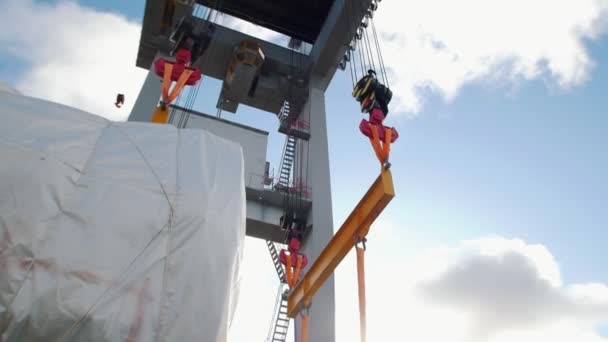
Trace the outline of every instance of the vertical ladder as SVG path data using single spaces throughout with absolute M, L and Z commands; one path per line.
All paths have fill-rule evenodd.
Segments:
M 294 120 L 294 118 L 290 118 L 291 113 L 290 110 L 290 103 L 285 100 L 277 116 L 280 122 L 279 127 L 279 132 L 289 135 L 308 141 L 310 138 L 310 128 L 308 124 L 304 121 Z M 303 122 L 306 125 L 302 125 Z
M 273 328 L 269 334 L 267 341 L 272 342 L 285 342 L 287 338 L 288 331 L 290 319 L 287 315 L 288 305 L 288 296 L 284 291 L 288 284 L 281 283 L 279 287 L 277 298 L 277 306 L 275 307 L 274 322 Z
M 267 240 L 266 242 L 276 271 L 278 276 L 281 283 L 286 283 L 286 276 L 283 268 L 281 263 L 280 262 L 278 253 L 275 245 L 274 242 Z
M 296 147 L 296 137 L 289 135 L 287 135 L 286 138 L 285 146 L 281 163 L 280 170 L 278 185 L 282 188 L 287 188 L 289 185 L 291 170 L 295 159 Z
M 289 117 L 290 111 L 290 105 L 288 101 L 286 100 L 285 100 L 282 107 L 277 115 L 280 122 L 282 122 Z
M 286 341 L 290 320 L 287 315 L 288 303 L 288 299 L 286 291 L 288 288 L 285 273 L 281 263 L 280 262 L 278 252 L 274 242 L 267 240 L 266 242 L 275 268 L 280 281 L 277 297 L 277 302 L 273 314 L 273 320 L 267 341 L 270 342 L 282 342 Z

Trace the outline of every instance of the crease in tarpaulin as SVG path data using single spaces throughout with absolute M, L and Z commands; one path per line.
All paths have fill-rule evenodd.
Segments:
M 141 158 L 145 163 L 147 167 L 155 178 L 159 185 L 168 204 L 170 209 L 170 213 L 169 222 L 173 221 L 174 213 L 174 206 L 170 199 L 168 194 L 163 184 L 158 175 L 154 170 L 145 156 L 137 144 L 133 141 L 129 135 L 124 132 L 121 128 L 111 123 L 108 125 L 111 126 L 119 131 L 136 150 Z M 179 132 L 177 134 L 179 137 Z
M 158 328 L 157 330 L 159 335 L 158 340 L 161 341 L 167 337 L 162 335 L 165 334 L 166 315 L 168 314 L 168 302 L 167 293 L 170 293 L 166 287 L 168 280 L 168 272 L 170 260 L 169 256 L 170 256 L 172 250 L 171 246 L 173 241 L 171 232 L 174 222 L 174 207 L 171 207 L 171 215 L 168 223 L 169 225 L 167 241 L 165 248 L 165 261 L 163 271 L 163 278 L 161 288 L 160 286 L 161 292 L 159 298 L 160 305 L 158 319 Z M 180 131 L 176 129 L 175 154 L 175 193 L 179 194 L 179 171 L 180 167 L 179 162 L 179 150 L 181 146 L 180 142 L 181 136 Z M 167 193 L 165 192 L 168 202 L 169 200 Z
M 35 264 L 39 261 L 43 260 L 36 260 L 35 253 L 36 247 L 32 239 L 32 244 L 30 252 L 31 254 L 31 262 L 25 274 L 13 296 L 9 302 L 8 307 L 12 307 L 15 300 L 20 293 L 26 281 L 30 277 Z M 104 133 L 106 127 L 104 127 L 99 135 L 98 135 L 92 150 L 85 162 L 82 171 L 80 171 L 73 166 L 70 167 L 78 172 L 78 177 L 75 182 L 74 189 L 79 183 L 79 181 L 87 167 L 93 156 L 95 149 Z M 59 199 L 54 196 L 52 196 L 56 206 L 58 209 L 54 216 L 59 217 L 65 214 L 62 207 Z M 39 152 L 44 155 L 48 155 L 48 152 L 43 152 L 38 149 L 29 148 L 32 150 Z M 75 191 L 76 190 L 72 190 L 69 195 L 65 197 L 66 202 Z M 62 162 L 62 164 L 69 166 L 68 162 Z M 50 232 L 47 230 L 45 236 L 48 236 Z M 23 148 L 27 148 L 25 146 L 17 144 Z M 59 161 L 58 157 L 54 159 Z
M 86 271 L 77 271 L 63 270 L 55 264 L 46 262 L 36 262 L 29 259 L 28 268 L 35 268 L 38 263 L 47 271 L 54 270 L 56 274 L 70 275 L 90 283 L 102 284 L 108 287 L 104 293 L 116 288 L 120 281 L 122 274 L 115 280 L 109 282 L 94 274 Z M 133 321 L 129 329 L 129 337 L 126 341 L 136 341 L 141 327 L 141 322 L 143 318 L 144 306 L 149 297 L 146 291 L 149 286 L 150 278 L 145 276 L 144 284 L 138 289 L 137 293 L 138 297 L 137 302 L 137 309 L 133 317 Z M 125 288 L 123 292 L 134 292 L 137 286 L 134 284 L 125 284 Z M 66 336 L 72 330 L 78 326 L 76 323 L 66 330 L 62 336 L 64 341 Z M 79 321 L 88 316 L 90 309 L 79 319 Z M 22 262 L 20 263 L 22 267 L 26 262 Z M 102 294 L 97 302 L 103 298 Z M 90 308 L 91 310 L 94 306 L 94 305 Z M 142 252 L 146 249 L 145 247 Z
M 168 220 L 164 227 L 158 231 L 133 259 L 119 276 L 117 279 L 121 279 L 126 273 L 136 262 L 139 258 L 146 250 L 161 234 L 164 230 L 168 229 L 168 238 L 167 247 L 164 259 L 165 263 L 165 271 L 167 267 L 169 254 L 167 250 L 171 240 L 171 236 L 170 231 L 173 223 L 174 215 L 174 206 L 171 201 L 166 190 L 163 185 L 160 179 L 139 147 L 130 137 L 130 136 L 117 126 L 110 123 L 101 131 L 105 132 L 109 127 L 117 129 L 135 149 L 157 181 L 169 206 L 170 211 Z M 106 289 L 92 305 L 88 308 L 84 315 L 69 328 L 67 329 L 62 338 L 62 341 L 69 336 L 69 334 L 72 330 L 77 328 L 93 309 L 115 286 L 111 286 Z M 165 292 L 164 281 L 163 279 L 163 285 L 161 285 L 161 291 Z M 162 326 L 160 324 L 157 329 L 161 331 Z M 159 315 L 159 323 L 162 312 L 160 312 Z M 88 164 L 90 157 L 84 167 Z M 161 301 L 161 311 L 163 306 Z M 99 135 L 103 137 L 103 133 Z M 176 142 L 176 150 L 178 145 Z M 161 300 L 163 296 L 161 292 Z M 96 150 L 94 147 L 92 151 Z
M 47 151 L 31 146 L 26 146 L 17 142 L 12 140 L 8 140 L 4 138 L 0 138 L 0 142 L 6 146 L 21 149 L 25 151 L 35 151 L 37 152 L 46 158 L 48 158 L 60 163 L 79 173 L 83 172 L 75 166 L 68 162 L 59 158 L 58 156 L 51 154 Z
M 113 283 L 108 286 L 98 298 L 94 302 L 81 317 L 68 328 L 62 336 L 61 341 L 65 341 L 71 331 L 79 327 L 83 320 L 88 317 L 91 312 L 95 306 L 99 304 L 111 290 L 117 289 L 117 284 L 121 284 L 119 280 L 124 280 L 123 276 L 127 275 L 127 273 L 133 266 L 140 257 L 149 247 L 161 234 L 167 227 L 169 225 L 166 225 L 156 233 L 131 261 L 123 271 L 119 275 Z M 166 259 L 166 255 L 165 257 L 162 259 Z
M 4 98 L 8 107 L 11 111 L 16 111 L 21 115 L 27 115 L 28 118 L 33 116 L 31 108 L 25 111 L 20 108 L 25 104 L 38 102 L 39 103 L 45 102 L 45 111 L 44 116 L 47 120 L 61 117 L 61 115 L 69 115 L 69 119 L 72 120 L 77 117 L 79 122 L 82 122 L 88 125 L 94 125 L 96 130 L 100 132 L 111 122 L 109 120 L 99 116 L 92 115 L 82 110 L 65 105 L 53 102 L 41 100 L 33 97 L 25 96 L 21 94 L 14 94 L 8 95 L 0 91 L 0 97 Z M 20 147 L 25 150 L 32 151 L 36 151 L 45 156 L 61 163 L 80 173 L 82 170 L 69 162 L 62 159 L 58 156 L 38 147 L 27 145 L 14 140 L 21 138 L 21 135 L 13 135 L 10 136 L 14 139 L 9 139 L 5 136 L 0 138 L 0 142 L 4 142 L 8 145 L 11 144 Z M 26 131 L 20 133 L 28 133 L 27 130 L 40 130 L 36 126 L 37 121 L 30 121 L 26 128 L 20 127 Z M 0 101 L 0 106 L 4 105 L 5 101 Z
M 5 220 L 4 216 L 0 215 L 0 227 L 4 226 L 6 229 L 3 235 L 4 235 L 0 241 L 0 260 L 1 262 L 3 255 L 4 257 L 7 252 L 6 256 L 8 256 L 8 251 L 15 247 L 15 246 L 12 240 L 10 232 L 8 229 L 8 225 Z M 3 248 L 5 242 L 7 248 Z

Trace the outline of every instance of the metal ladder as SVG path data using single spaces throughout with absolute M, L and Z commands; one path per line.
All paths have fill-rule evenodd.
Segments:
M 281 163 L 280 168 L 279 180 L 277 185 L 281 188 L 288 188 L 290 180 L 291 170 L 295 159 L 296 147 L 296 137 L 287 134 L 286 139 L 285 146 Z
M 267 240 L 266 242 L 276 271 L 280 281 L 282 284 L 286 283 L 286 276 L 283 268 L 281 263 L 280 262 L 278 253 L 275 245 L 274 242 Z
M 278 114 L 277 113 L 278 118 L 281 122 L 288 118 L 290 113 L 290 105 L 288 101 L 286 100 L 285 100 Z
M 288 287 L 284 270 L 280 262 L 277 248 L 274 242 L 267 240 L 266 242 L 276 271 L 280 281 L 275 307 L 272 318 L 273 322 L 266 341 L 269 342 L 283 342 L 286 341 L 290 320 L 287 314 L 288 299 L 286 293 Z
M 277 303 L 273 314 L 274 324 L 272 328 L 266 341 L 269 342 L 285 342 L 287 338 L 288 331 L 290 320 L 287 315 L 288 305 L 287 295 L 285 292 L 288 284 L 282 283 L 279 286 L 277 297 Z
M 289 117 L 291 116 L 290 107 L 290 103 L 285 100 L 277 116 L 280 122 L 279 128 L 279 132 L 287 135 L 296 137 L 296 138 L 308 141 L 310 138 L 310 128 L 308 123 L 304 121 L 293 121 L 294 119 Z

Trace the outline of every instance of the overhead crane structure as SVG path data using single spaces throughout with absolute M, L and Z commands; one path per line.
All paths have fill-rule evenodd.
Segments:
M 380 143 L 375 127 L 370 141 L 382 167 L 378 177 L 338 231 L 334 235 L 331 201 L 327 128 L 325 113 L 325 92 L 336 71 L 351 66 L 351 75 L 357 78 L 356 51 L 362 68 L 375 68 L 364 44 L 362 33 L 380 0 L 279 0 L 275 1 L 243 0 L 147 0 L 137 60 L 137 67 L 152 69 L 154 61 L 163 58 L 171 60 L 177 48 L 176 37 L 196 37 L 199 48 L 189 67 L 203 76 L 199 84 L 191 85 L 186 103 L 172 91 L 169 95 L 169 80 L 177 82 L 176 89 L 183 89 L 186 80 L 168 76 L 171 70 L 162 75 L 151 70 L 134 105 L 129 120 L 174 124 L 181 128 L 203 128 L 242 145 L 245 162 L 245 178 L 264 173 L 261 184 L 247 184 L 247 235 L 265 239 L 281 283 L 275 331 L 281 330 L 279 338 L 271 336 L 270 341 L 285 341 L 288 321 L 303 310 L 307 313 L 305 321 L 296 321 L 296 342 L 314 341 L 335 342 L 335 313 L 333 272 L 351 249 L 357 248 L 358 262 L 362 260 L 362 250 L 357 244 L 364 242 L 372 224 L 395 195 L 388 157 L 390 138 Z M 237 124 L 220 117 L 221 110 L 236 114 L 240 104 L 276 114 L 279 121 L 278 132 L 287 136 L 278 178 L 269 177 L 266 156 L 267 132 Z M 304 215 L 309 229 L 302 240 L 302 251 L 311 259 L 311 264 L 302 271 L 301 278 L 288 282 L 289 275 L 281 267 L 277 250 L 285 242 L 285 233 L 278 222 L 280 214 L 286 215 L 285 203 L 297 203 L 298 215 Z M 241 19 L 283 34 L 290 37 L 289 47 L 280 46 L 219 24 L 210 14 L 214 12 Z M 194 111 L 192 106 L 205 77 L 212 77 L 223 82 L 216 104 L 219 114 L 215 117 Z M 365 336 L 364 299 L 360 297 L 362 336 Z M 306 54 L 300 49 L 303 42 L 313 46 Z M 361 286 L 363 270 L 361 262 L 359 269 Z

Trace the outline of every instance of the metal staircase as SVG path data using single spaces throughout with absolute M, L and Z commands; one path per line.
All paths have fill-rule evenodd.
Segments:
M 290 320 L 287 315 L 288 305 L 287 295 L 285 291 L 287 287 L 287 284 L 281 283 L 278 290 L 277 301 L 273 315 L 274 322 L 273 329 L 269 333 L 267 340 L 267 342 L 285 342 L 287 338 L 288 331 Z
M 296 137 L 296 138 L 308 141 L 310 138 L 310 128 L 308 122 L 304 121 L 291 117 L 290 106 L 289 101 L 285 101 L 279 112 L 277 116 L 280 122 L 279 128 L 279 132 L 287 135 Z
M 286 283 L 286 276 L 283 268 L 281 263 L 280 262 L 278 253 L 275 245 L 274 242 L 267 240 L 266 242 L 276 271 L 278 276 L 281 283 Z
M 288 101 L 286 100 L 285 100 L 282 107 L 277 115 L 279 120 L 282 122 L 289 117 L 290 113 L 290 105 Z
M 273 322 L 270 329 L 266 342 L 282 342 L 286 341 L 290 320 L 287 315 L 288 301 L 287 293 L 288 287 L 284 270 L 280 262 L 277 248 L 274 242 L 266 240 L 266 242 L 275 268 L 280 281 L 275 307 L 272 318 Z
M 291 171 L 295 159 L 296 147 L 296 137 L 288 135 L 286 138 L 285 146 L 282 159 L 281 161 L 279 179 L 277 185 L 278 188 L 286 189 L 289 187 Z

